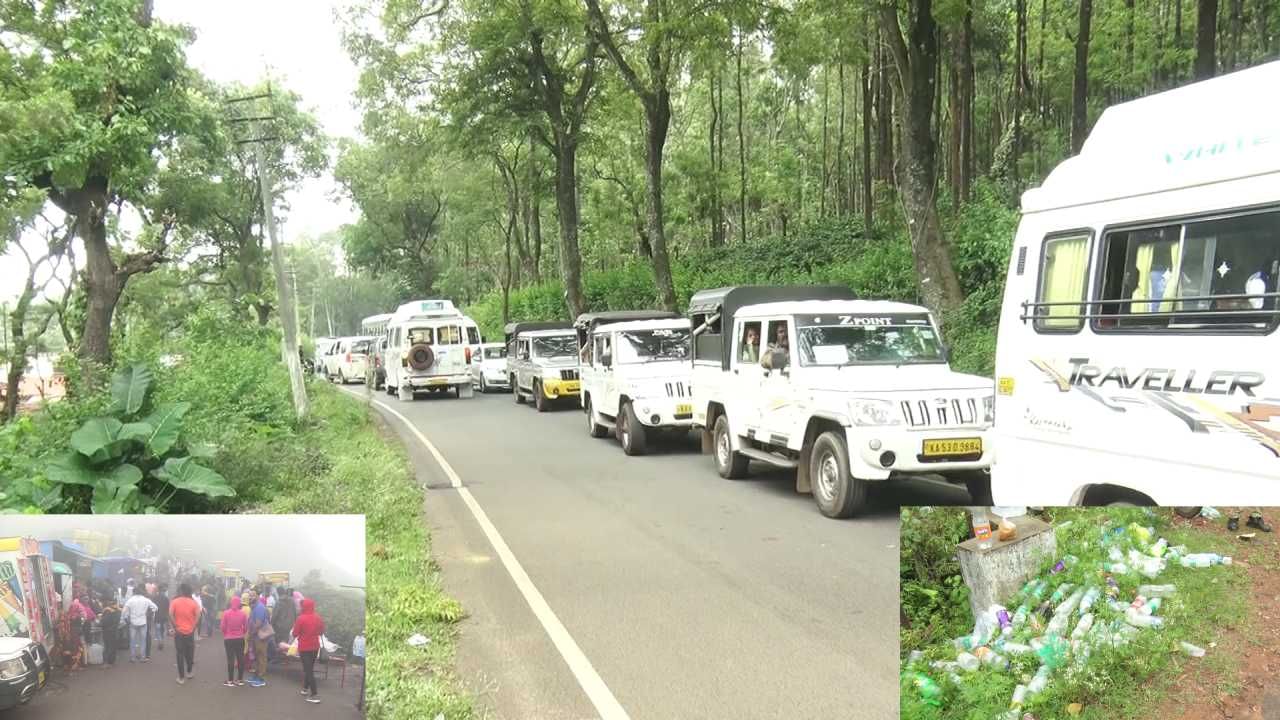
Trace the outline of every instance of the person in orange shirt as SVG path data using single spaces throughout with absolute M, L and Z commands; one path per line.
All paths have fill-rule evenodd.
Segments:
M 190 584 L 182 583 L 179 589 L 179 595 L 169 602 L 169 615 L 174 628 L 177 659 L 178 683 L 184 684 L 186 677 L 193 675 L 194 652 L 195 642 L 194 635 L 199 615 L 199 606 L 192 597 Z

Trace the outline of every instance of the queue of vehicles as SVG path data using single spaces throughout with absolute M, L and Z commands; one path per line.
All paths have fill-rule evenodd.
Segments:
M 1007 276 L 993 379 L 953 372 L 934 317 L 918 305 L 856 298 L 846 287 L 728 287 L 695 292 L 685 315 L 650 311 L 587 313 L 572 322 L 516 322 L 505 327 L 505 345 L 482 344 L 476 325 L 445 300 L 418 301 L 399 308 L 373 344 L 390 393 L 410 401 L 418 391 L 510 389 L 515 400 L 545 411 L 560 402 L 580 406 L 591 438 L 614 434 L 626 455 L 641 455 L 653 440 L 696 430 L 723 478 L 743 478 L 751 460 L 796 471 L 796 491 L 810 493 L 825 516 L 848 517 L 864 509 L 871 484 L 927 473 L 966 487 L 975 504 L 1156 504 L 1280 504 L 1280 390 L 1266 380 L 1277 349 L 1272 335 L 1280 319 L 1280 116 L 1264 108 L 1280 79 L 1278 62 L 1111 107 L 1102 115 L 1080 154 L 1059 164 L 1040 187 L 1026 192 Z

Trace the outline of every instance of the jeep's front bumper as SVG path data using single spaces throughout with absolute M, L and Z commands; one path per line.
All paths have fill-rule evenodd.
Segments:
M 544 396 L 549 399 L 555 399 L 568 396 L 578 396 L 580 392 L 580 380 L 576 379 L 572 380 L 567 380 L 556 378 L 542 378 L 540 384 Z
M 410 376 L 403 378 L 402 383 L 408 383 L 414 390 L 442 388 L 459 385 L 470 385 L 471 379 L 468 374 L 454 374 L 450 375 L 432 375 Z
M 632 398 L 631 403 L 637 418 L 645 426 L 654 427 L 688 428 L 693 426 L 693 406 L 691 398 L 684 398 L 679 401 L 669 398 Z
M 990 468 L 994 453 L 992 445 L 993 435 L 990 427 L 954 428 L 942 430 L 915 430 L 897 426 L 848 426 L 845 431 L 849 451 L 851 475 L 862 479 L 875 480 L 888 479 L 893 473 L 942 473 Z

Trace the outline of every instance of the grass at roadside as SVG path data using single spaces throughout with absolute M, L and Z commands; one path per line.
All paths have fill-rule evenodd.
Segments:
M 1167 624 L 1160 630 L 1143 630 L 1132 643 L 1118 647 L 1098 647 L 1080 672 L 1055 671 L 1048 689 L 1027 703 L 1026 709 L 1039 718 L 1066 717 L 1067 707 L 1074 702 L 1083 705 L 1082 718 L 1126 718 L 1149 717 L 1191 662 L 1218 678 L 1233 678 L 1238 657 L 1210 644 L 1229 633 L 1249 633 L 1253 617 L 1249 602 L 1248 576 L 1240 566 L 1187 569 L 1172 563 L 1155 581 L 1133 573 L 1116 576 L 1122 602 L 1132 601 L 1139 583 L 1176 584 L 1178 593 L 1159 612 Z M 1053 523 L 1074 522 L 1058 534 L 1058 558 L 1071 553 L 1081 559 L 1075 567 L 1050 577 L 1047 564 L 1038 577 L 1051 578 L 1051 589 L 1066 581 L 1080 586 L 1103 585 L 1097 566 L 1107 557 L 1099 541 L 1099 530 L 1109 519 L 1114 527 L 1134 521 L 1151 526 L 1172 545 L 1185 544 L 1191 552 L 1232 553 L 1221 536 L 1183 523 L 1171 523 L 1169 510 L 1158 510 L 1151 516 L 1140 509 L 1101 509 L 1054 509 Z M 922 720 L 954 720 L 977 717 L 997 717 L 1008 710 L 1015 685 L 1027 682 L 1040 664 L 1035 655 L 1015 657 L 1011 672 L 981 671 L 962 675 L 959 685 L 926 665 L 915 666 L 945 687 L 940 708 L 924 704 L 913 687 L 903 684 L 901 717 Z M 911 646 L 914 635 L 903 633 L 903 654 L 914 649 L 924 650 L 927 660 L 955 661 L 957 652 L 948 639 L 931 637 L 927 644 Z M 1209 649 L 1204 658 L 1188 658 L 1179 651 L 1180 640 Z M 1094 605 L 1097 621 L 1116 619 L 1114 611 Z M 1239 690 L 1227 680 L 1217 690 L 1228 695 Z M 963 512 L 938 508 L 935 512 Z
M 429 556 L 429 538 L 421 517 L 423 492 L 416 482 L 403 448 L 382 433 L 365 404 L 316 382 L 310 387 L 313 400 L 312 418 L 294 437 L 262 450 L 279 453 L 273 463 L 278 473 L 269 483 L 253 488 L 253 505 L 245 510 L 272 513 L 356 513 L 366 515 L 367 568 L 368 718 L 395 720 L 430 719 L 441 713 L 450 720 L 473 717 L 472 699 L 460 690 L 452 674 L 453 625 L 462 615 L 462 607 L 443 593 L 439 575 Z M 410 647 L 405 640 L 416 632 L 431 639 L 426 647 Z

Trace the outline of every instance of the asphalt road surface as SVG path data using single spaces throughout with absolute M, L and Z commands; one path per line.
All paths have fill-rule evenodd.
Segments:
M 700 455 L 695 438 L 656 447 L 650 456 L 627 458 L 614 439 L 590 439 L 581 410 L 569 407 L 542 414 L 502 393 L 462 400 L 440 396 L 405 404 L 379 392 L 370 396 L 404 441 L 428 490 L 425 513 L 446 588 L 469 611 L 458 641 L 458 670 L 463 680 L 497 718 L 876 718 L 898 716 L 898 505 L 903 504 L 965 504 L 964 489 L 917 480 L 876 488 L 870 514 L 844 522 L 821 516 L 810 497 L 796 494 L 792 475 L 755 464 L 748 480 L 730 481 L 718 477 L 710 456 Z M 520 566 L 512 572 L 469 503 L 473 499 Z M 564 630 L 549 628 L 527 593 L 531 585 Z M 425 438 L 452 469 L 455 481 L 421 441 Z M 514 579 L 527 572 L 528 585 Z
M 264 687 L 256 688 L 247 685 L 231 688 L 221 685 L 226 679 L 226 659 L 222 638 L 217 634 L 196 642 L 194 676 L 181 685 L 177 684 L 176 657 L 171 637 L 162 651 L 153 642 L 151 663 L 130 663 L 127 646 L 118 652 L 114 666 L 90 666 L 70 673 L 55 668 L 44 690 L 26 705 L 3 716 L 15 720 L 67 720 L 75 717 L 96 720 L 147 720 L 154 719 L 223 720 L 230 718 L 280 718 L 318 720 L 348 720 L 362 716 L 355 706 L 359 696 L 361 667 L 348 667 L 343 688 L 340 665 L 332 667 L 327 680 L 323 678 L 323 667 L 316 665 L 321 704 L 308 704 L 300 695 L 302 676 L 301 662 L 269 666 Z

